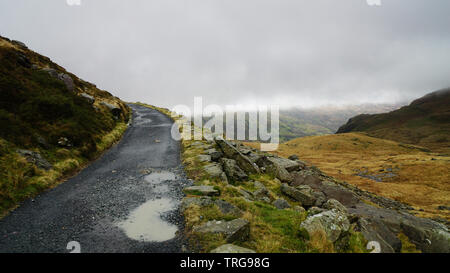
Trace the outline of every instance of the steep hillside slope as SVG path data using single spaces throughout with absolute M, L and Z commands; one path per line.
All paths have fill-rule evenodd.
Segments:
M 54 185 L 58 180 L 80 168 L 84 164 L 97 156 L 119 138 L 126 127 L 129 115 L 129 108 L 119 99 L 70 73 L 47 58 L 28 49 L 23 43 L 0 37 L 0 199 L 0 213 L 14 206 L 20 201 Z
M 360 115 L 350 119 L 347 124 L 343 125 L 336 133 L 359 132 L 365 132 L 372 136 L 417 145 L 423 146 L 437 152 L 450 153 L 450 88 L 441 90 L 436 91 L 414 101 L 409 105 L 388 113 L 369 115 Z

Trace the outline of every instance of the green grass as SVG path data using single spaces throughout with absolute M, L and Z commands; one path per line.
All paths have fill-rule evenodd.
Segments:
M 121 137 L 127 126 L 130 110 L 124 103 L 107 92 L 98 89 L 93 85 L 79 79 L 47 58 L 29 50 L 19 49 L 6 40 L 0 37 L 0 195 L 0 215 L 4 215 L 22 201 L 58 184 L 65 178 L 73 174 L 102 153 Z M 53 169 L 46 171 L 38 168 L 16 153 L 17 149 L 25 149 L 37 152 L 53 165 Z M 68 90 L 63 82 L 54 78 L 41 69 L 51 67 L 59 73 L 65 73 L 71 77 L 75 86 L 74 92 Z M 115 104 L 123 110 L 117 120 L 109 109 L 99 104 L 103 101 Z M 79 92 L 85 92 L 95 97 L 96 101 L 94 105 L 89 104 L 85 99 L 79 96 Z M 37 68 L 26 67 L 20 64 L 19 59 L 23 56 L 29 59 Z M 58 141 L 61 137 L 65 137 L 71 142 L 72 146 L 63 148 L 58 145 Z

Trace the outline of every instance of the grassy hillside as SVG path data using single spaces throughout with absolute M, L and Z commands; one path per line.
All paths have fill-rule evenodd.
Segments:
M 372 136 L 407 143 L 423 146 L 437 152 L 450 154 L 450 89 L 444 89 L 429 94 L 419 99 L 414 101 L 409 105 L 388 113 L 371 115 L 360 115 L 351 119 L 343 126 L 338 131 L 338 133 L 357 132 L 365 132 Z
M 95 85 L 82 80 L 51 61 L 51 60 L 30 50 L 23 44 L 0 37 L 0 128 L 0 198 L 0 214 L 15 206 L 19 202 L 57 184 L 62 179 L 78 170 L 89 161 L 93 159 L 119 139 L 126 126 L 129 115 L 129 109 L 124 103 L 107 92 L 97 89 Z
M 318 167 L 327 174 L 357 186 L 362 189 L 411 205 L 419 210 L 419 216 L 434 218 L 438 217 L 450 220 L 450 214 L 448 210 L 439 209 L 438 206 L 450 206 L 450 157 L 424 151 L 422 147 L 404 144 L 388 140 L 371 137 L 367 135 L 358 133 L 348 133 L 342 134 L 299 138 L 280 145 L 276 154 L 286 157 L 295 154 L 307 162 Z

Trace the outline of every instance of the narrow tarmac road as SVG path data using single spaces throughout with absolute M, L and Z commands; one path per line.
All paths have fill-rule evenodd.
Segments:
M 77 175 L 55 188 L 44 193 L 32 200 L 26 201 L 17 209 L 0 221 L 0 253 L 21 252 L 50 252 L 69 253 L 68 243 L 74 241 L 79 243 L 81 253 L 90 252 L 181 252 L 183 240 L 178 231 L 182 230 L 183 223 L 178 206 L 183 195 L 182 190 L 190 181 L 185 177 L 180 160 L 180 144 L 171 137 L 172 121 L 166 116 L 155 110 L 131 104 L 133 111 L 133 121 L 120 142 Z

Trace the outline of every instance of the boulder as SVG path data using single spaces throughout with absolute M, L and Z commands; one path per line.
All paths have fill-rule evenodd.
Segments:
M 118 107 L 109 103 L 105 102 L 101 102 L 100 104 L 106 107 L 110 110 L 114 117 L 118 118 L 120 115 L 122 111 L 121 108 Z
M 255 251 L 247 248 L 245 248 L 231 244 L 227 244 L 220 246 L 210 252 L 211 253 L 222 253 L 226 254 L 231 253 L 256 253 Z
M 215 221 L 217 220 L 210 221 L 200 226 L 194 227 L 193 231 L 197 233 L 203 233 L 222 234 L 225 238 L 228 243 L 231 243 L 237 241 L 244 241 L 248 239 L 250 232 L 250 226 L 248 221 L 244 219 L 239 218 L 231 221 Z
M 227 214 L 232 215 L 238 217 L 242 215 L 242 211 L 238 208 L 232 204 L 226 201 L 221 199 L 218 199 L 214 201 L 214 203 L 219 209 L 223 214 Z
M 187 208 L 191 205 L 196 205 L 201 207 L 213 205 L 214 203 L 211 197 L 205 196 L 201 196 L 203 197 L 187 197 L 183 199 L 180 206 L 182 210 L 188 209 Z
M 285 200 L 281 198 L 276 200 L 271 204 L 274 206 L 278 209 L 284 209 L 289 208 L 291 207 L 289 203 Z
M 338 201 L 334 199 L 330 199 L 323 204 L 323 208 L 330 210 L 335 209 L 342 212 L 346 214 L 348 213 L 347 208 Z
M 401 243 L 395 235 L 391 232 L 385 228 L 382 228 L 381 232 L 378 228 L 378 232 L 376 225 L 371 224 L 368 220 L 363 218 L 359 218 L 357 222 L 355 230 L 361 233 L 368 242 L 374 241 L 380 243 L 381 253 L 394 253 L 396 252 L 392 246 L 387 242 L 386 242 L 384 238 L 388 238 L 390 237 L 396 239 L 395 244 L 400 243 L 399 247 L 401 248 Z M 391 234 L 382 236 L 383 232 L 385 233 L 387 232 Z
M 223 173 L 222 167 L 220 164 L 214 163 L 210 163 L 212 164 L 205 165 L 203 168 L 203 169 L 209 176 L 213 178 L 217 177 L 221 177 Z
M 338 240 L 341 234 L 349 230 L 350 226 L 350 222 L 345 214 L 337 210 L 329 210 L 309 217 L 301 223 L 300 227 L 306 230 L 310 236 L 320 232 L 324 232 L 328 240 L 333 243 Z
M 235 160 L 226 158 L 222 158 L 220 161 L 223 167 L 224 171 L 229 179 L 233 181 L 242 181 L 247 179 L 248 175 L 240 168 Z
M 214 148 L 212 148 L 210 149 L 205 151 L 206 154 L 210 156 L 212 161 L 216 161 L 217 162 L 223 157 L 223 153 L 218 151 Z
M 94 104 L 95 100 L 96 99 L 92 96 L 86 93 L 81 93 L 80 96 L 88 101 L 88 103 L 93 104 Z
M 185 188 L 184 191 L 187 194 L 197 195 L 210 196 L 216 196 L 220 195 L 220 191 L 216 189 L 212 186 L 207 186 L 203 185 L 201 186 L 193 186 Z
M 305 186 L 297 188 L 291 187 L 286 184 L 282 184 L 281 189 L 282 193 L 283 193 L 297 201 L 299 201 L 302 205 L 303 206 L 309 207 L 314 205 L 317 199 L 313 196 L 311 187 Z
M 321 207 L 327 200 L 327 199 L 324 193 L 320 191 L 315 191 L 314 190 L 313 195 L 316 199 L 316 201 L 314 205 L 318 207 Z
M 242 170 L 248 173 L 259 173 L 260 171 L 257 165 L 250 160 L 250 159 L 245 156 L 235 147 L 230 143 L 222 138 L 218 137 L 215 140 L 217 144 L 221 149 L 224 154 L 227 158 L 234 159 Z
M 242 189 L 240 189 L 238 190 L 240 194 L 244 197 L 244 199 L 248 201 L 252 201 L 254 200 L 253 195 L 252 193 Z
M 270 173 L 272 174 L 281 181 L 283 182 L 290 183 L 293 179 L 293 177 L 287 170 L 280 166 L 273 164 L 275 165 L 270 165 L 266 167 L 260 167 L 266 169 L 266 173 Z
M 55 69 L 49 68 L 44 68 L 41 70 L 47 72 L 50 76 L 54 78 L 58 78 L 58 74 L 59 74 Z
M 321 213 L 325 211 L 326 210 L 321 208 L 314 206 L 308 209 L 308 215 L 313 216 L 311 215 L 315 215 Z
M 401 243 L 396 234 L 402 233 L 406 235 L 411 243 L 417 246 L 415 247 L 425 253 L 450 253 L 450 234 L 447 227 L 442 224 L 429 219 L 416 217 L 410 214 L 389 209 L 374 207 L 360 202 L 355 208 L 347 207 L 350 213 L 358 215 L 361 218 L 367 219 L 371 227 L 377 234 L 397 252 L 401 250 Z
M 303 207 L 296 205 L 298 206 L 295 206 L 294 205 L 293 210 L 298 212 L 303 213 L 306 211 Z
M 199 162 L 211 162 L 211 156 L 207 155 L 197 155 L 196 158 Z
M 296 161 L 294 160 L 299 160 L 299 157 L 296 155 L 294 154 L 290 156 L 287 158 L 290 160 Z
M 300 165 L 298 162 L 291 160 L 279 157 L 267 157 L 267 160 L 271 162 L 273 164 L 279 165 L 281 167 L 285 169 L 289 172 L 297 171 L 300 169 Z
M 62 81 L 63 81 L 64 85 L 65 84 L 68 91 L 73 92 L 75 89 L 75 85 L 73 80 L 71 76 L 65 73 L 59 73 L 58 75 L 58 79 Z
M 261 201 L 268 203 L 270 203 L 270 194 L 268 190 L 264 187 L 258 189 L 252 193 L 255 199 Z
M 251 161 L 256 164 L 260 159 L 264 157 L 264 155 L 259 153 L 253 152 L 249 153 L 251 154 L 246 155 L 250 160 Z
M 43 169 L 48 170 L 52 169 L 53 167 L 50 163 L 41 156 L 40 153 L 27 150 L 20 149 L 16 151 L 18 152 L 17 153 L 25 157 L 27 161 L 35 165 L 39 168 Z

